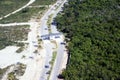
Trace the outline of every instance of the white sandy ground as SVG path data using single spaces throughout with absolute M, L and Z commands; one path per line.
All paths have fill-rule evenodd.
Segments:
M 27 64 L 27 67 L 25 73 L 21 78 L 20 80 L 40 80 L 38 78 L 40 77 L 37 77 L 41 75 L 40 74 L 42 68 L 39 67 L 43 66 L 44 62 L 43 64 L 44 60 L 44 56 L 38 55 L 36 55 L 38 56 L 34 58 L 36 59 L 31 60 L 30 63 Z M 40 53 L 44 55 L 45 54 L 45 50 L 44 49 L 41 51 L 43 53 Z
M 2 50 L 0 50 L 0 68 L 3 68 L 8 66 L 12 64 L 14 64 L 18 62 L 26 63 L 26 59 L 22 59 L 22 56 L 25 55 L 26 57 L 26 58 L 30 59 L 28 58 L 35 55 L 33 54 L 32 54 L 36 48 L 37 47 L 34 47 L 35 42 L 33 45 L 32 41 L 36 41 L 37 44 L 37 40 L 36 36 L 37 38 L 36 31 L 38 29 L 36 29 L 38 25 L 36 24 L 38 23 L 33 22 L 32 24 L 32 21 L 30 26 L 31 32 L 29 32 L 28 37 L 28 41 L 25 41 L 29 43 L 29 45 L 27 49 L 21 53 L 16 53 L 16 50 L 20 47 L 13 46 L 9 46 Z
M 12 64 L 16 64 L 17 62 L 21 61 L 22 54 L 19 54 L 15 52 L 18 48 L 18 47 L 13 46 L 9 46 L 4 49 L 0 51 L 0 68 L 4 68 Z
M 28 35 L 28 40 L 26 42 L 30 43 L 29 44 L 27 48 L 22 52 L 20 53 L 16 53 L 16 50 L 20 47 L 13 46 L 9 46 L 2 50 L 0 50 L 0 68 L 4 68 L 10 65 L 15 64 L 19 62 L 26 64 L 27 66 L 25 73 L 21 79 L 19 80 L 31 80 L 26 78 L 28 78 L 28 76 L 31 76 L 30 72 L 31 74 L 31 70 L 33 70 L 32 72 L 36 72 L 38 69 L 38 72 L 40 68 L 39 66 L 41 65 L 35 65 L 42 62 L 39 62 L 43 60 L 37 60 L 38 58 L 41 59 L 40 57 L 41 56 L 45 56 L 41 54 L 40 56 L 38 55 L 37 55 L 33 53 L 37 48 L 37 47 L 33 46 L 38 44 L 37 39 L 37 27 L 39 26 L 38 23 L 37 23 L 33 21 L 28 22 L 30 23 L 30 28 L 31 30 Z M 42 50 L 39 52 L 44 53 L 44 51 Z M 26 57 L 22 59 L 23 54 L 25 57 L 26 55 Z M 6 80 L 4 76 L 3 79 L 4 80 Z M 33 57 L 33 59 L 29 58 L 32 57 Z M 34 67 L 35 66 L 37 67 Z
M 12 23 L 4 24 L 0 24 L 1 27 L 13 26 L 24 25 L 30 25 L 32 23 L 26 22 L 23 22 L 19 23 Z

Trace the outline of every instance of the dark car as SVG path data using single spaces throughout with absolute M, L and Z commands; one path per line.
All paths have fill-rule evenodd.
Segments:
M 44 37 L 43 40 L 49 40 L 51 38 L 47 37 Z
M 50 24 L 55 25 L 57 24 L 57 23 L 55 21 Z
M 49 68 L 49 66 L 47 65 L 45 65 L 45 68 Z
M 60 38 L 60 36 L 55 36 L 55 38 Z
M 61 42 L 62 45 L 65 45 L 65 42 Z
M 49 71 L 47 72 L 46 73 L 46 74 L 50 74 L 50 71 Z

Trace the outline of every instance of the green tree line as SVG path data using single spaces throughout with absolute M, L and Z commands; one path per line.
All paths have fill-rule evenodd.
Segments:
M 57 18 L 55 19 L 57 23 L 58 29 L 64 33 L 66 37 L 70 39 L 70 41 L 68 41 L 69 46 L 68 47 L 70 54 L 70 61 L 66 68 L 63 72 L 62 75 L 65 79 L 66 80 L 120 80 L 120 0 L 68 0 L 68 3 L 65 4 L 62 12 L 58 14 Z

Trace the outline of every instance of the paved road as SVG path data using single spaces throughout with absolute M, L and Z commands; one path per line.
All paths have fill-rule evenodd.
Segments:
M 58 46 L 57 54 L 56 58 L 53 68 L 50 78 L 50 80 L 57 80 L 60 70 L 62 61 L 65 48 L 65 46 L 60 44 L 62 43 L 60 42 L 59 41 Z
M 56 15 L 60 10 L 60 9 L 55 11 L 54 9 L 57 4 L 58 6 L 58 2 L 59 3 L 63 0 L 58 0 L 55 4 L 50 7 L 50 8 L 44 15 L 41 19 L 41 26 L 39 27 L 41 27 L 40 31 L 41 33 L 39 34 L 44 35 L 45 35 L 49 33 L 48 30 L 47 22 L 48 20 L 49 15 L 53 14 L 53 18 L 52 16 L 53 19 Z M 55 26 L 53 29 L 52 27 L 52 30 L 54 33 L 57 32 L 57 30 Z M 60 7 L 62 7 L 61 5 Z M 53 26 L 53 25 L 52 24 L 52 26 Z M 54 31 L 55 31 L 56 32 L 54 32 Z
M 40 34 L 41 36 L 46 35 L 48 35 L 49 34 L 48 29 L 47 22 L 49 15 L 53 14 L 52 19 L 52 21 L 55 16 L 56 18 L 57 13 L 62 10 L 62 8 L 64 4 L 67 0 L 59 0 L 52 6 L 51 7 L 45 14 L 41 19 Z M 61 45 L 62 39 L 59 39 L 61 42 L 57 41 L 58 39 L 55 40 L 59 43 L 57 43 L 58 45 L 57 56 L 55 60 L 54 66 L 53 67 L 52 72 L 50 76 L 50 80 L 56 80 L 57 78 L 57 76 L 59 73 L 60 68 L 61 64 L 60 64 L 62 61 L 63 56 L 62 53 L 64 53 L 64 46 L 66 45 Z M 53 47 L 49 44 L 51 43 L 46 43 L 45 41 L 50 42 L 49 40 L 45 40 L 44 42 L 45 48 L 47 53 L 46 54 L 46 55 L 50 54 L 51 56 L 52 52 L 51 47 Z M 43 68 L 42 75 L 41 73 L 40 80 L 46 80 L 46 79 L 48 75 L 47 76 L 46 72 L 51 69 L 47 68 L 49 69 Z M 51 25 L 51 29 L 52 33 L 55 33 L 53 34 L 58 33 L 60 32 L 58 30 L 57 32 L 56 26 L 57 25 Z M 51 60 L 49 56 L 46 56 L 45 65 L 49 65 L 49 60 Z M 59 4 L 60 3 L 62 3 L 57 10 L 55 10 L 55 6 Z
M 45 35 L 49 33 L 48 30 L 47 21 L 46 17 L 40 22 L 42 23 L 40 27 L 40 35 Z
M 45 74 L 50 70 L 51 65 L 48 63 L 51 61 L 52 57 L 52 51 L 53 53 L 52 47 L 53 45 L 48 41 L 44 41 L 44 47 L 46 51 L 45 59 L 45 63 L 44 61 L 45 65 L 43 66 L 42 75 L 40 76 L 40 80 L 47 80 L 47 78 L 49 74 Z M 47 66 L 49 67 L 44 67 Z
M 61 44 L 61 42 L 63 42 L 63 40 L 62 39 L 60 41 L 58 41 L 58 50 L 57 50 L 57 56 L 56 56 L 56 59 L 51 73 L 50 78 L 49 80 L 57 80 L 58 79 L 58 76 L 61 68 L 61 63 L 62 63 L 63 55 L 64 54 L 64 50 L 65 50 L 65 45 Z M 56 17 L 57 14 L 59 11 L 62 11 L 62 8 L 65 2 L 67 2 L 67 0 L 64 0 L 63 2 L 57 10 L 53 17 Z M 51 29 L 55 29 L 56 28 L 55 25 L 51 27 Z M 55 30 L 52 30 L 54 32 Z M 53 27 L 54 27 L 54 28 Z M 57 29 L 56 30 L 57 30 Z
M 45 64 L 42 69 L 43 69 L 41 75 L 40 74 L 40 79 L 38 80 L 47 80 L 47 78 L 49 74 L 45 74 L 50 70 L 50 67 L 51 67 L 49 63 L 51 61 L 52 57 L 52 46 L 49 40 L 42 41 L 44 42 L 44 47 L 46 51 L 46 52 L 45 56 L 46 54 L 45 60 L 44 64 L 45 62 Z M 50 8 L 44 15 L 41 19 L 40 32 L 40 36 L 48 35 L 49 33 L 47 24 L 48 18 L 52 11 L 52 9 L 55 5 L 51 6 Z M 49 66 L 49 68 L 45 68 L 46 65 Z M 56 3 L 57 3 L 57 2 L 56 1 Z

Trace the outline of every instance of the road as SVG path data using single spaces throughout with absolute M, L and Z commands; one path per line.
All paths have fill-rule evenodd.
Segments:
M 64 56 L 65 45 L 61 44 L 61 42 L 63 42 L 63 39 L 60 40 L 56 42 L 58 43 L 57 56 L 56 56 L 56 59 L 52 69 L 53 68 L 51 73 L 50 78 L 49 80 L 57 80 L 58 79 L 58 75 L 59 75 L 61 69 L 61 66 L 62 64 L 61 64 L 63 59 L 63 56 Z M 59 11 L 62 11 L 62 8 L 65 2 L 67 2 L 67 0 L 64 0 L 63 3 L 60 5 L 60 7 L 57 9 L 56 13 L 53 15 L 53 18 L 57 16 L 57 14 Z M 53 25 L 51 26 L 51 30 L 53 33 L 56 32 L 57 29 L 56 29 L 56 25 Z M 55 29 L 56 29 L 56 30 Z
M 40 31 L 41 36 L 49 34 L 47 23 L 47 22 L 49 15 L 53 14 L 51 15 L 53 15 L 52 18 L 52 22 L 53 20 L 57 15 L 59 11 L 62 11 L 62 8 L 65 2 L 67 2 L 67 0 L 60 0 L 58 1 L 52 6 L 51 7 L 45 14 L 41 19 L 41 24 L 40 28 L 41 26 Z M 61 67 L 60 68 L 61 65 L 64 51 L 65 45 L 62 45 L 61 42 L 63 42 L 63 38 L 62 40 L 61 37 L 58 39 L 56 39 L 56 41 L 58 45 L 57 54 L 53 67 L 52 71 L 50 75 L 50 79 L 48 80 L 57 80 L 57 77 L 60 71 Z M 46 80 L 48 75 L 45 73 L 50 69 L 47 69 L 43 68 L 42 75 L 41 73 L 40 80 Z M 50 46 L 50 44 L 49 44 L 44 41 L 51 42 L 48 40 L 43 40 L 45 45 L 46 44 L 48 45 L 45 47 L 47 48 L 45 48 L 47 52 L 46 55 L 49 54 L 51 54 L 52 50 L 51 51 L 50 47 L 47 47 L 48 46 Z M 55 24 L 53 25 L 52 23 L 51 28 L 51 33 L 59 33 L 59 31 L 57 29 Z M 48 62 L 50 59 L 50 57 L 46 57 L 45 59 L 46 59 L 45 65 L 49 65 Z M 56 11 L 55 7 L 57 5 L 59 6 Z M 58 5 L 59 4 L 61 5 Z
M 57 10 L 54 9 L 56 5 L 60 4 L 62 2 L 62 0 L 57 0 L 57 2 L 53 5 L 50 7 L 50 9 L 45 13 L 44 16 L 41 18 L 41 29 L 40 30 L 41 33 L 40 33 L 41 35 L 46 35 L 46 34 L 49 34 L 49 32 L 48 32 L 48 25 L 47 25 L 48 17 L 49 17 L 49 15 L 53 14 L 52 21 L 54 17 L 57 15 L 57 14 L 61 9 L 62 6 L 60 6 L 60 8 Z M 52 30 L 53 30 L 57 32 L 56 26 L 55 28 L 52 28 Z M 66 0 L 63 2 L 64 3 Z M 47 28 L 45 29 L 45 28 Z M 52 26 L 53 26 L 53 25 Z M 46 30 L 47 29 L 47 30 Z
M 60 70 L 62 62 L 64 52 L 65 48 L 65 46 L 60 44 L 62 43 L 60 42 L 58 42 L 58 47 L 56 59 L 53 67 L 51 75 L 49 80 L 57 80 Z
M 50 71 L 50 69 L 51 65 L 49 63 L 52 59 L 52 51 L 53 53 L 51 42 L 49 40 L 45 40 L 43 41 L 44 43 L 44 47 L 46 51 L 46 52 L 45 56 L 46 54 L 45 58 L 45 62 L 43 63 L 45 63 L 42 69 L 42 72 L 40 76 L 39 80 L 47 80 L 47 78 L 49 74 L 45 74 L 49 71 Z M 45 13 L 43 17 L 42 16 L 40 23 L 41 21 L 40 30 L 40 36 L 47 35 L 49 34 L 48 27 L 47 23 L 49 15 L 52 13 L 53 13 L 53 9 L 55 6 L 59 1 L 58 1 L 53 5 L 51 6 L 49 10 Z M 48 68 L 45 67 L 46 65 L 49 66 Z M 55 29 L 55 28 L 54 27 L 54 29 Z
M 52 51 L 53 45 L 48 41 L 44 41 L 44 47 L 46 51 L 45 58 L 45 63 L 44 61 L 45 65 L 44 63 L 42 70 L 42 75 L 41 75 L 39 80 L 47 80 L 47 78 L 49 74 L 45 74 L 48 72 L 49 72 L 51 66 L 49 62 L 51 61 L 52 57 L 53 49 Z M 47 66 L 49 67 L 46 67 Z

